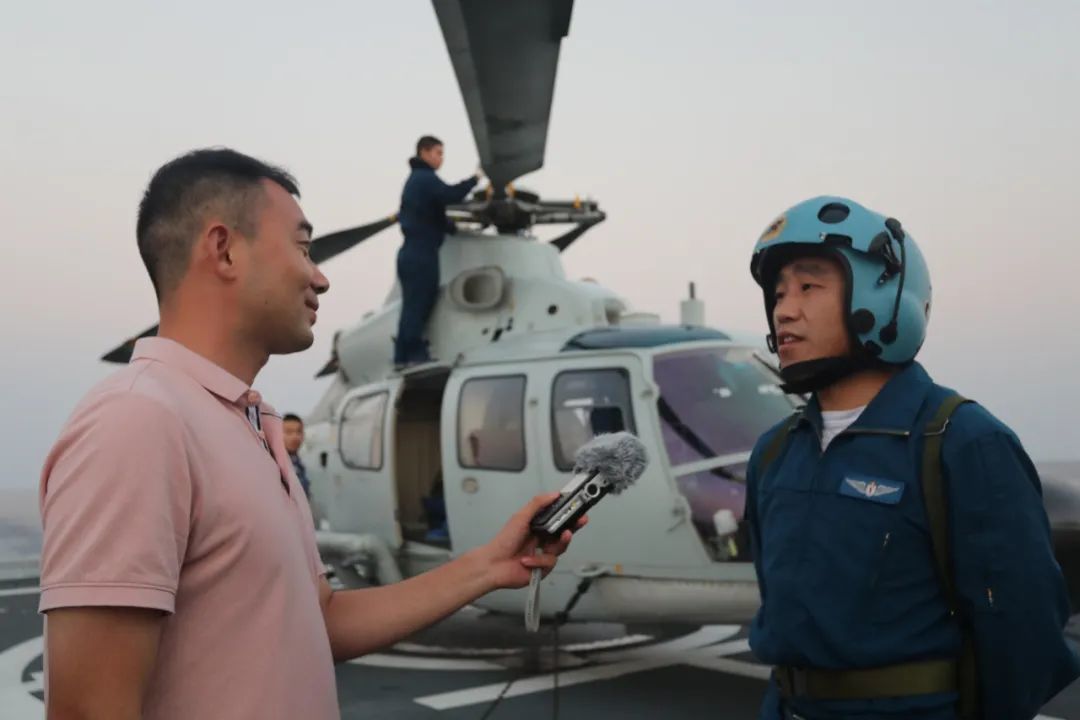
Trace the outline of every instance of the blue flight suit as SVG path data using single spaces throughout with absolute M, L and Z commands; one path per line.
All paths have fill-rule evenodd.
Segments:
M 917 362 L 892 377 L 852 426 L 821 451 L 822 419 L 816 397 L 807 405 L 779 454 L 759 477 L 760 457 L 780 425 L 758 440 L 747 470 L 747 514 L 762 603 L 750 629 L 750 645 L 758 659 L 771 665 L 847 670 L 960 657 L 962 631 L 949 615 L 934 561 L 920 479 L 924 428 L 950 391 L 935 384 Z M 1069 615 L 1069 602 L 1061 570 L 1054 557 L 1039 478 L 1015 434 L 981 406 L 969 402 L 956 410 L 944 436 L 942 459 L 947 496 L 949 539 L 958 603 L 973 625 L 983 718 L 1032 718 L 1043 705 L 1080 674 L 1080 659 L 1062 632 Z M 862 700 L 782 700 L 775 680 L 769 682 L 760 718 L 785 718 L 784 709 L 808 720 L 831 718 L 884 718 L 955 719 L 957 693 Z
M 306 473 L 306 468 L 303 463 L 298 454 L 294 453 L 289 453 L 290 459 L 293 465 L 294 471 L 306 497 L 310 499 L 311 495 L 310 490 L 310 483 Z
M 478 181 L 475 176 L 454 185 L 445 184 L 427 163 L 415 157 L 409 160 L 412 171 L 403 188 L 398 219 L 404 235 L 404 243 L 397 256 L 397 274 L 401 286 L 402 302 L 394 354 L 395 365 L 428 360 L 428 351 L 422 337 L 425 325 L 437 299 L 439 284 L 439 263 L 438 254 L 445 235 L 454 231 L 453 225 L 446 216 L 446 205 L 461 202 Z

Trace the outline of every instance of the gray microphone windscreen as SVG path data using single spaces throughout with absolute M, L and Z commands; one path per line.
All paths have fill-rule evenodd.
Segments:
M 630 486 L 642 475 L 648 463 L 647 453 L 644 444 L 634 434 L 623 432 L 598 435 L 581 447 L 575 455 L 574 474 L 597 472 L 603 475 L 611 486 L 611 492 L 617 494 Z

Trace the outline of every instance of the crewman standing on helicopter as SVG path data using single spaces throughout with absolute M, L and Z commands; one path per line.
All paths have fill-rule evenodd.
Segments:
M 409 160 L 411 172 L 403 188 L 399 215 L 404 241 L 397 257 L 397 274 L 401 289 L 401 310 L 394 354 L 394 365 L 400 368 L 432 361 L 423 333 L 437 298 L 439 286 L 439 250 L 446 234 L 454 234 L 454 223 L 447 218 L 446 206 L 462 201 L 484 176 L 480 170 L 473 176 L 454 185 L 445 184 L 436 174 L 444 159 L 444 143 L 432 136 L 422 136 L 416 144 L 416 155 Z

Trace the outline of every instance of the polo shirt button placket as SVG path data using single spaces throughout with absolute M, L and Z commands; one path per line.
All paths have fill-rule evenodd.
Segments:
M 245 412 L 250 426 L 265 450 L 270 451 L 270 447 L 261 423 L 261 394 L 254 390 L 249 390 L 241 397 L 240 401 L 245 407 Z

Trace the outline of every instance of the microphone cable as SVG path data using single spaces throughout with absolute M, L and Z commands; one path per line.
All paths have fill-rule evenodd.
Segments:
M 559 695 L 560 691 L 559 680 L 560 665 L 559 660 L 560 645 L 559 630 L 560 626 L 568 622 L 570 613 L 584 594 L 589 590 L 596 576 L 587 576 L 581 580 L 575 592 L 562 611 L 556 613 L 552 625 L 553 675 L 553 691 L 552 716 L 553 720 L 558 720 L 559 714 Z M 527 671 L 523 665 L 521 671 L 514 677 L 507 681 L 498 695 L 485 710 L 480 720 L 487 720 L 499 705 L 514 683 L 526 677 Z

